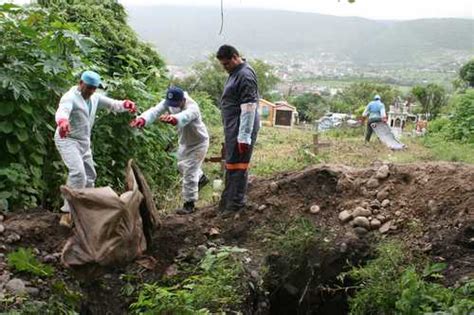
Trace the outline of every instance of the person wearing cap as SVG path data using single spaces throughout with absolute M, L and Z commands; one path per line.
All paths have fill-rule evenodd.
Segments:
M 224 87 L 220 105 L 224 128 L 225 144 L 225 185 L 218 209 L 224 213 L 232 213 L 244 209 L 248 179 L 248 172 L 249 164 L 259 128 L 259 117 L 257 109 L 259 100 L 258 86 L 256 73 L 252 68 L 239 54 L 235 47 L 228 45 L 223 45 L 218 50 L 216 56 L 220 63 L 229 75 Z
M 379 95 L 375 95 L 374 99 L 367 105 L 362 115 L 364 117 L 368 117 L 366 132 L 365 137 L 365 141 L 366 143 L 370 141 L 371 136 L 373 132 L 373 128 L 371 126 L 372 123 L 384 121 L 382 122 L 386 123 L 387 119 L 384 103 L 381 102 L 381 98 Z
M 198 199 L 198 191 L 209 182 L 201 168 L 209 146 L 209 137 L 207 129 L 202 119 L 198 104 L 184 91 L 178 87 L 172 87 L 167 90 L 165 99 L 161 101 L 155 106 L 147 110 L 129 124 L 136 128 L 142 128 L 151 124 L 158 119 L 162 122 L 170 124 L 177 127 L 179 135 L 178 162 L 178 168 L 183 178 L 182 193 L 184 201 L 183 207 L 177 210 L 177 214 L 189 214 L 195 211 L 195 203 Z
M 99 74 L 92 71 L 84 71 L 81 76 L 79 83 L 71 88 L 61 97 L 55 116 L 57 126 L 54 137 L 55 144 L 63 161 L 68 169 L 68 174 L 67 185 L 76 189 L 88 187 L 94 187 L 96 176 L 91 148 L 91 133 L 94 123 L 97 110 L 103 108 L 116 112 L 128 111 L 132 113 L 136 112 L 136 107 L 133 101 L 127 100 L 116 100 L 105 96 L 101 94 L 95 94 L 97 88 L 103 88 Z M 61 210 L 66 213 L 61 218 L 60 224 L 66 226 L 71 226 L 70 208 L 66 199 Z

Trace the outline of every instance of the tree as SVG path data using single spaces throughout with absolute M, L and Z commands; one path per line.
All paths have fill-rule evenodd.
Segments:
M 175 83 L 189 92 L 206 92 L 213 100 L 216 105 L 219 103 L 228 74 L 223 69 L 219 62 L 212 54 L 206 61 L 195 64 L 192 68 L 193 74 L 190 76 L 182 80 L 176 80 Z M 260 96 L 264 98 L 269 97 L 272 90 L 279 81 L 278 77 L 275 74 L 272 66 L 259 59 L 248 61 L 255 71 L 257 76 Z
M 426 86 L 422 86 L 418 85 L 412 88 L 411 93 L 421 105 L 423 113 L 427 114 L 430 119 L 434 119 L 439 114 L 441 110 L 447 103 L 448 98 L 446 92 L 443 87 L 436 84 L 429 84 Z
M 452 106 L 454 110 L 452 116 L 450 120 L 450 138 L 453 139 L 474 144 L 474 89 L 466 89 L 465 93 L 460 93 L 453 97 L 452 102 Z
M 294 97 L 290 100 L 291 104 L 295 106 L 298 112 L 299 117 L 301 121 L 306 121 L 310 122 L 322 116 L 328 111 L 329 107 L 325 99 L 321 96 L 317 94 L 313 93 L 305 93 Z
M 355 83 L 344 89 L 331 100 L 331 109 L 335 111 L 340 111 L 353 114 L 360 111 L 360 109 L 364 107 L 373 99 L 375 95 L 380 95 L 383 103 L 387 105 L 391 104 L 402 94 L 399 90 L 392 87 L 392 86 L 367 82 L 361 82 L 359 83 Z
M 461 67 L 459 72 L 459 76 L 463 81 L 467 83 L 469 87 L 474 87 L 474 59 L 471 59 L 470 61 L 465 64 Z

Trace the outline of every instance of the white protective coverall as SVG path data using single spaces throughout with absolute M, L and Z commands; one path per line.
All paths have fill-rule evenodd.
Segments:
M 59 126 L 56 130 L 54 137 L 55 144 L 68 170 L 67 186 L 77 188 L 94 187 L 96 176 L 91 148 L 91 131 L 95 120 L 97 108 L 105 108 L 111 111 L 118 112 L 122 112 L 128 110 L 123 107 L 124 100 L 115 100 L 97 93 L 93 94 L 87 101 L 83 98 L 76 85 L 62 96 L 54 118 L 58 124 L 59 120 L 68 119 L 70 126 L 70 132 L 67 137 L 61 138 L 59 134 Z M 69 206 L 65 200 L 64 206 L 60 209 L 64 212 L 70 212 Z
M 168 111 L 178 121 L 177 125 L 179 137 L 178 162 L 178 168 L 183 178 L 182 195 L 185 202 L 198 201 L 198 183 L 200 178 L 203 173 L 201 167 L 207 153 L 209 145 L 209 138 L 207 129 L 202 119 L 198 104 L 189 96 L 187 92 L 183 92 L 186 101 L 183 109 L 176 107 L 167 106 L 163 100 L 155 106 L 146 111 L 137 118 L 144 118 L 147 125 L 152 124 L 164 111 Z

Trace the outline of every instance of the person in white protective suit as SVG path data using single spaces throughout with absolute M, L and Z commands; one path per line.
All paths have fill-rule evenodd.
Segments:
M 209 182 L 201 168 L 209 146 L 209 137 L 207 129 L 202 119 L 198 104 L 184 91 L 178 87 L 172 87 L 167 90 L 166 98 L 156 105 L 146 111 L 130 123 L 131 127 L 141 128 L 151 124 L 158 118 L 161 122 L 168 123 L 178 128 L 179 137 L 178 160 L 178 168 L 183 178 L 182 193 L 184 201 L 183 207 L 177 210 L 177 214 L 189 214 L 195 211 L 195 203 L 198 199 L 198 191 Z M 158 116 L 164 112 L 169 112 L 160 116 Z
M 85 71 L 82 74 L 78 85 L 71 87 L 69 91 L 64 94 L 61 99 L 57 110 L 55 116 L 57 126 L 54 137 L 55 144 L 63 161 L 68 169 L 68 174 L 67 185 L 72 188 L 77 188 L 94 187 L 96 176 L 91 148 L 91 133 L 94 123 L 97 109 L 104 108 L 116 112 L 128 111 L 132 113 L 136 112 L 136 107 L 133 101 L 127 100 L 116 100 L 100 94 L 94 94 L 97 88 L 102 88 L 100 75 L 92 71 Z M 66 199 L 61 210 L 66 213 L 61 218 L 60 223 L 61 225 L 70 227 L 72 223 L 69 204 Z

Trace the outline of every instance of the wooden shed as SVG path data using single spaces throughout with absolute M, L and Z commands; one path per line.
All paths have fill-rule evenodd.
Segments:
M 296 108 L 283 101 L 274 103 L 268 101 L 260 98 L 259 105 L 259 112 L 262 126 L 266 126 L 285 127 L 291 128 L 297 121 L 297 113 Z

